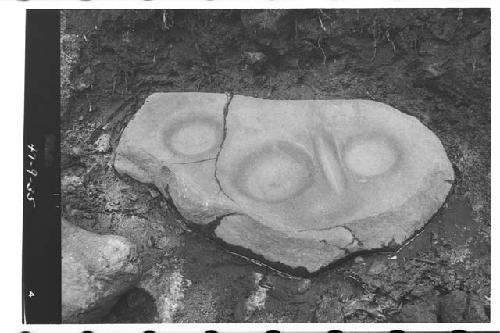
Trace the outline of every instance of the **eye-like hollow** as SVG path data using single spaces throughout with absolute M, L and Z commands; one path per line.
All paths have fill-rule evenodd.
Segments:
M 298 195 L 311 185 L 312 179 L 312 163 L 309 155 L 298 147 L 290 143 L 284 142 L 277 142 L 265 146 L 261 149 L 249 155 L 240 162 L 235 180 L 238 186 L 243 193 L 257 201 L 278 202 L 294 197 Z
M 189 156 L 193 156 L 202 154 L 213 149 L 218 145 L 220 140 L 219 127 L 215 122 L 210 119 L 198 119 L 194 121 L 190 120 L 191 121 L 186 120 L 178 122 L 168 127 L 165 132 L 165 142 L 168 148 L 173 152 L 180 155 Z
M 344 154 L 344 162 L 347 168 L 358 176 L 365 177 L 372 177 L 384 174 L 392 168 L 396 162 L 398 155 L 394 147 L 385 140 L 377 138 L 366 138 L 352 143 L 347 148 Z

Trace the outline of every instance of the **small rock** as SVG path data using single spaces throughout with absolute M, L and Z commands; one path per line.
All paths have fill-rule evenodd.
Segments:
M 184 305 L 184 293 L 191 286 L 191 281 L 184 276 L 181 270 L 174 265 L 157 264 L 146 273 L 145 273 L 141 280 L 139 287 L 147 292 L 154 299 L 158 316 L 155 322 L 166 323 L 170 323 L 174 322 L 174 317 L 178 311 L 182 309 Z
M 264 53 L 260 52 L 246 52 L 244 53 L 246 62 L 252 65 L 256 64 L 256 63 L 264 61 L 266 57 Z
M 62 323 L 94 323 L 108 313 L 118 300 L 121 295 L 135 285 L 139 280 L 141 265 L 137 258 L 137 253 L 134 245 L 123 237 L 112 235 L 99 235 L 82 229 L 62 219 L 62 280 L 61 284 L 62 290 Z
M 386 269 L 386 264 L 384 260 L 375 260 L 369 268 L 367 273 L 371 275 L 377 275 L 385 271 Z
M 72 155 L 76 155 L 77 156 L 82 154 L 83 153 L 83 149 L 80 147 L 74 147 L 70 150 L 72 151 Z
M 134 210 L 139 214 L 144 214 L 148 212 L 148 208 L 146 204 L 137 204 L 134 206 Z
M 431 235 L 431 240 L 432 244 L 436 245 L 439 241 L 439 237 L 437 233 L 436 232 L 432 232 Z
M 84 214 L 83 213 L 83 211 L 75 208 L 71 209 L 68 209 L 67 211 L 68 215 L 72 217 L 80 215 Z
M 442 64 L 440 63 L 432 63 L 425 67 L 425 71 L 433 78 L 436 78 L 444 74 L 445 70 L 442 68 Z
M 90 82 L 86 81 L 86 78 L 80 78 L 74 85 L 74 87 L 77 92 L 81 92 L 87 89 L 91 86 Z
M 376 289 L 379 289 L 383 287 L 384 286 L 384 282 L 383 280 L 374 278 L 375 279 L 370 279 L 368 283 L 369 283 L 370 286 Z
M 354 263 L 360 264 L 358 263 L 364 263 L 364 259 L 362 257 L 358 256 L 354 258 Z
M 311 285 L 311 280 L 309 279 L 305 279 L 301 280 L 297 288 L 297 292 L 300 294 L 302 294 L 306 292 L 306 291 L 310 289 Z
M 101 153 L 105 153 L 109 151 L 111 147 L 110 144 L 110 138 L 111 138 L 110 134 L 106 133 L 100 136 L 95 143 L 96 149 L 96 151 Z
M 168 247 L 169 246 L 169 242 L 166 236 L 162 236 L 164 237 L 159 238 L 156 244 L 157 247 L 161 249 L 164 249 Z
M 61 191 L 73 191 L 77 188 L 83 185 L 83 181 L 81 177 L 75 176 L 71 175 L 73 176 L 66 176 L 62 177 L 61 182 Z
M 151 188 L 149 189 L 148 190 L 152 198 L 156 198 L 161 194 L 156 190 Z
M 147 238 L 147 245 L 149 248 L 154 247 L 155 247 L 155 241 L 153 237 L 151 236 Z

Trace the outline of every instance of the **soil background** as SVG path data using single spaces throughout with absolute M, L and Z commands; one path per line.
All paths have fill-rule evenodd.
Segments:
M 136 243 L 144 271 L 142 282 L 122 297 L 103 322 L 490 322 L 490 136 L 490 9 L 389 9 L 355 10 L 311 9 L 302 10 L 63 10 L 61 17 L 61 151 L 63 216 L 80 227 L 99 233 L 121 235 Z M 422 231 L 396 252 L 362 253 L 313 276 L 296 277 L 231 253 L 212 241 L 191 230 L 163 196 L 152 187 L 118 175 L 113 168 L 113 151 L 126 124 L 151 93 L 171 91 L 225 92 L 270 99 L 369 99 L 385 103 L 416 117 L 441 139 L 456 172 L 456 181 L 447 202 Z

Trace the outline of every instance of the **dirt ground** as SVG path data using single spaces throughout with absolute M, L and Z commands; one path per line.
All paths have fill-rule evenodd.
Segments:
M 62 12 L 61 28 L 62 160 L 62 192 L 63 216 L 83 228 L 96 232 L 122 235 L 136 243 L 144 266 L 143 283 L 122 297 L 104 322 L 490 322 L 490 114 L 490 11 L 486 9 L 315 10 L 177 10 L 68 10 Z M 446 203 L 422 231 L 395 253 L 363 253 L 310 277 L 291 276 L 234 254 L 189 228 L 167 201 L 152 187 L 118 175 L 112 167 L 114 149 L 124 127 L 150 93 L 184 91 L 226 92 L 270 99 L 315 99 L 362 98 L 383 102 L 416 117 L 440 138 L 455 169 L 457 179 Z M 166 288 L 169 302 L 159 310 L 151 291 Z M 110 134 L 110 148 L 103 139 L 95 144 L 103 134 Z

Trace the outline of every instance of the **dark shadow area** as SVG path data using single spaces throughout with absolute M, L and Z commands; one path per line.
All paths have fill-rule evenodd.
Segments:
M 151 295 L 141 288 L 133 288 L 121 297 L 109 313 L 102 321 L 104 323 L 149 323 L 153 322 L 157 313 L 155 302 Z

